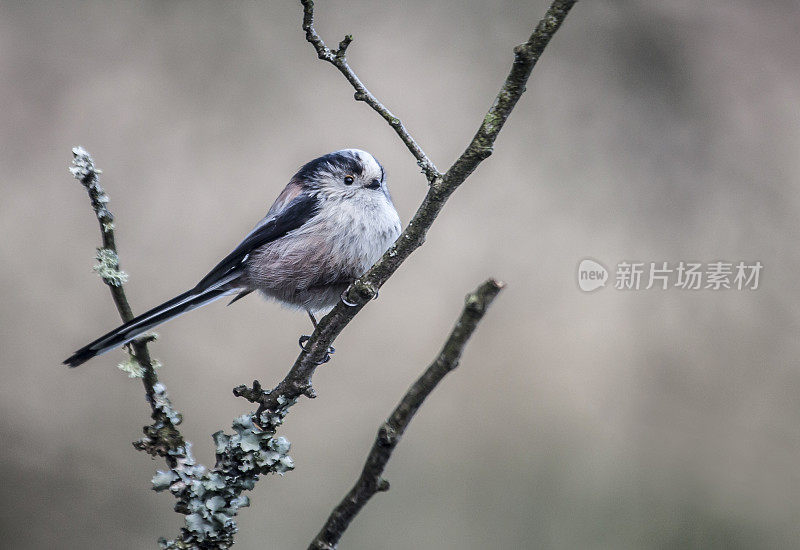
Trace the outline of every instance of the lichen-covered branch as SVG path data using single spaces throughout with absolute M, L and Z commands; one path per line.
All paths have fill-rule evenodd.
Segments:
M 259 404 L 258 415 L 268 414 L 282 407 L 281 401 L 293 401 L 302 395 L 315 397 L 311 378 L 333 341 L 364 306 L 377 295 L 379 289 L 410 255 L 424 243 L 427 232 L 433 224 L 450 196 L 491 152 L 495 140 L 522 93 L 533 69 L 544 49 L 563 22 L 576 0 L 555 0 L 528 40 L 514 49 L 514 60 L 510 71 L 474 138 L 464 152 L 444 175 L 434 175 L 424 200 L 398 239 L 371 269 L 349 286 L 344 295 L 347 301 L 341 301 L 319 323 L 286 377 L 271 390 L 257 389 L 240 386 L 234 389 L 235 394 Z M 311 0 L 301 0 L 304 9 L 303 26 L 307 39 L 314 47 L 319 57 L 334 64 L 358 91 L 364 87 L 344 60 L 344 52 L 351 41 L 351 37 L 344 40 L 337 51 L 329 50 L 313 28 L 314 5 Z M 404 137 L 408 132 L 387 118 L 385 108 L 376 100 L 369 100 L 369 104 L 390 122 L 419 162 L 421 157 Z
M 237 528 L 235 517 L 241 507 L 249 506 L 249 498 L 241 493 L 253 488 L 261 475 L 272 473 L 282 474 L 295 466 L 288 454 L 291 445 L 284 437 L 274 437 L 276 429 L 282 422 L 288 407 L 294 402 L 282 401 L 283 406 L 264 418 L 260 425 L 253 424 L 253 414 L 246 414 L 234 419 L 232 436 L 217 431 L 213 436 L 216 447 L 216 464 L 211 470 L 194 460 L 190 442 L 184 440 L 178 429 L 182 419 L 170 402 L 163 384 L 159 382 L 147 349 L 148 336 L 133 341 L 129 364 L 123 369 L 132 375 L 141 374 L 152 411 L 153 424 L 144 427 L 145 437 L 134 443 L 135 448 L 165 459 L 169 469 L 157 472 L 152 481 L 155 491 L 169 490 L 177 500 L 174 510 L 185 515 L 185 523 L 178 538 L 173 540 L 160 539 L 160 547 L 172 549 L 226 549 L 232 545 Z M 109 287 L 123 321 L 132 320 L 133 314 L 122 287 L 128 276 L 120 270 L 114 236 L 113 216 L 107 207 L 109 198 L 98 182 L 100 173 L 89 153 L 80 146 L 73 149 L 73 165 L 69 170 L 86 188 L 101 228 L 103 247 L 98 250 L 95 270 Z
M 261 475 L 273 473 L 282 474 L 295 467 L 288 453 L 291 444 L 283 437 L 274 437 L 275 430 L 283 420 L 285 413 L 276 415 L 268 430 L 254 424 L 252 414 L 246 414 L 234 419 L 233 426 L 234 433 L 229 435 L 219 431 L 212 435 L 216 446 L 216 464 L 211 470 L 195 462 L 188 442 L 184 457 L 173 467 L 166 471 L 158 471 L 152 480 L 154 490 L 159 491 L 169 490 L 177 500 L 174 510 L 186 516 L 185 523 L 178 538 L 172 540 L 160 539 L 159 543 L 162 549 L 229 549 L 234 543 L 234 537 L 238 530 L 235 518 L 240 508 L 249 506 L 249 499 L 243 492 L 254 488 Z
M 464 309 L 437 357 L 409 389 L 386 421 L 381 425 L 360 476 L 352 488 L 332 512 L 323 527 L 309 546 L 309 550 L 331 550 L 335 548 L 347 527 L 371 497 L 377 492 L 388 490 L 390 484 L 381 476 L 395 448 L 416 412 L 438 384 L 447 374 L 456 368 L 466 345 L 489 306 L 503 287 L 503 283 L 490 278 L 466 297 Z
M 79 146 L 72 149 L 73 159 L 70 172 L 87 190 L 94 211 L 100 225 L 102 247 L 97 249 L 97 264 L 94 269 L 110 289 L 114 303 L 123 322 L 130 321 L 134 316 L 122 285 L 127 281 L 127 274 L 120 269 L 114 233 L 114 217 L 108 208 L 109 197 L 100 185 L 99 176 L 102 172 L 97 169 L 91 156 L 85 149 Z M 163 456 L 172 467 L 179 461 L 181 449 L 185 449 L 185 443 L 178 427 L 181 421 L 180 414 L 174 410 L 167 396 L 165 387 L 159 383 L 155 368 L 156 364 L 151 359 L 147 344 L 152 338 L 146 336 L 135 340 L 129 345 L 130 362 L 135 362 L 139 369 L 127 368 L 128 372 L 140 372 L 148 402 L 151 405 L 153 424 L 144 428 L 145 437 L 133 444 L 138 449 L 143 450 L 154 456 Z

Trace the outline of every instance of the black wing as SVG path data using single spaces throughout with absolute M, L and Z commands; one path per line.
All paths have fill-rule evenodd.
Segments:
M 210 287 L 238 268 L 251 252 L 263 245 L 282 237 L 289 232 L 302 226 L 319 211 L 319 199 L 314 195 L 301 194 L 294 199 L 282 210 L 271 219 L 253 231 L 227 256 L 208 273 L 197 285 L 194 290 L 203 290 Z

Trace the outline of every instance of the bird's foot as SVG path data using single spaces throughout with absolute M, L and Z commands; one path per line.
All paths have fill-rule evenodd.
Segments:
M 311 337 L 308 335 L 301 335 L 298 342 L 300 347 L 303 351 L 307 351 L 305 345 Z
M 351 302 L 347 299 L 346 294 L 346 290 L 341 294 L 340 298 L 341 300 L 346 306 L 351 307 L 355 307 L 359 304 L 352 302 Z M 371 299 L 376 300 L 378 299 L 379 292 L 380 291 L 376 290 L 374 295 Z
M 343 291 L 340 297 L 341 301 L 347 306 L 350 307 L 355 307 L 359 304 L 351 302 L 346 298 L 346 291 L 347 290 Z
M 310 340 L 311 336 L 307 335 L 302 335 L 299 339 L 298 343 L 300 347 L 303 351 L 308 351 L 306 344 Z M 330 359 L 330 355 L 335 353 L 335 349 L 333 346 L 329 346 L 325 355 L 317 364 L 322 364 L 327 363 Z

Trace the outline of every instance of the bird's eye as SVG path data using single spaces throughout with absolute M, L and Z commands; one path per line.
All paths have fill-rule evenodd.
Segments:
M 352 185 L 354 182 L 354 177 L 350 175 L 348 175 L 344 177 L 344 183 L 347 185 Z

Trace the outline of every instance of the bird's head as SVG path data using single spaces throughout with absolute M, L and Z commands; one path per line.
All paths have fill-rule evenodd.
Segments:
M 345 149 L 327 154 L 311 161 L 304 165 L 294 176 L 293 180 L 302 185 L 306 190 L 319 192 L 330 198 L 338 197 L 345 198 L 350 198 L 365 194 L 383 193 L 388 197 L 385 179 L 385 171 L 379 162 L 368 152 L 357 149 Z

